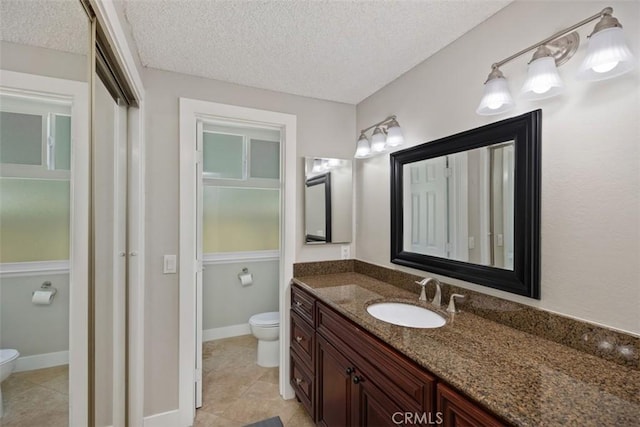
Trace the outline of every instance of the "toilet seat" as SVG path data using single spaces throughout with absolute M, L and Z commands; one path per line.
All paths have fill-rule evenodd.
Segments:
M 3 364 L 8 363 L 18 358 L 19 357 L 19 353 L 17 350 L 13 349 L 1 349 L 0 352 L 0 364 Z
M 249 324 L 256 326 L 263 327 L 279 327 L 279 312 L 267 312 L 265 313 L 261 313 L 251 316 L 249 320 Z

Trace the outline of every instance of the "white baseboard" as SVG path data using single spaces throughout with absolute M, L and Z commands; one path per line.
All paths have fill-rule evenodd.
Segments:
M 59 351 L 61 352 L 56 352 L 20 357 L 16 361 L 16 367 L 14 372 L 28 371 L 32 370 L 45 368 L 68 364 L 69 362 L 69 351 Z
M 178 410 L 175 410 L 148 416 L 144 418 L 144 427 L 175 427 L 180 426 L 180 419 Z
M 203 342 L 219 339 L 227 338 L 251 334 L 250 324 L 246 323 L 244 324 L 240 324 L 223 327 L 209 329 L 207 330 L 203 330 Z

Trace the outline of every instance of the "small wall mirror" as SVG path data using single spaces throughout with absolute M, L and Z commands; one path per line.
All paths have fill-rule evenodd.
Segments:
M 541 110 L 532 112 L 391 154 L 391 262 L 456 278 L 539 299 L 539 234 L 540 126 Z
M 352 161 L 343 159 L 309 157 L 305 157 L 305 244 L 351 243 L 352 229 Z

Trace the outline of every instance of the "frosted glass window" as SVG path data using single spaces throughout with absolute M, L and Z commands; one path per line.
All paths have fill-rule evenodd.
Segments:
M 243 179 L 244 175 L 243 171 L 244 167 L 244 137 L 239 135 L 230 135 L 226 134 L 205 132 L 203 135 L 203 171 L 211 177 L 220 178 Z
M 280 205 L 279 190 L 252 189 L 204 186 L 203 198 L 203 249 L 204 253 L 270 250 L 279 250 L 279 219 Z
M 271 141 L 252 139 L 250 147 L 251 164 L 250 171 L 250 176 L 253 178 L 258 178 L 279 179 L 280 171 L 280 158 L 279 147 L 280 145 L 278 141 Z
M 55 169 L 60 170 L 70 170 L 70 157 L 71 135 L 71 117 L 67 116 L 55 115 Z
M 69 259 L 70 206 L 70 181 L 0 178 L 0 262 L 24 262 L 31 261 L 64 260 Z
M 27 114 L 7 112 L 0 112 L 0 163 L 31 165 L 42 165 L 42 160 L 43 137 L 42 128 L 42 116 Z

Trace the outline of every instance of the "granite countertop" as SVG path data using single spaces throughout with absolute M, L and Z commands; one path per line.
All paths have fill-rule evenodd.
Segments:
M 415 294 L 359 273 L 340 273 L 314 276 L 297 277 L 293 280 L 332 307 L 428 370 L 509 422 L 523 426 L 635 426 L 640 424 L 640 371 L 611 362 L 600 358 L 465 312 L 449 315 L 446 326 L 435 329 L 417 329 L 393 325 L 376 319 L 366 311 L 366 305 L 383 300 L 407 301 L 420 305 Z

